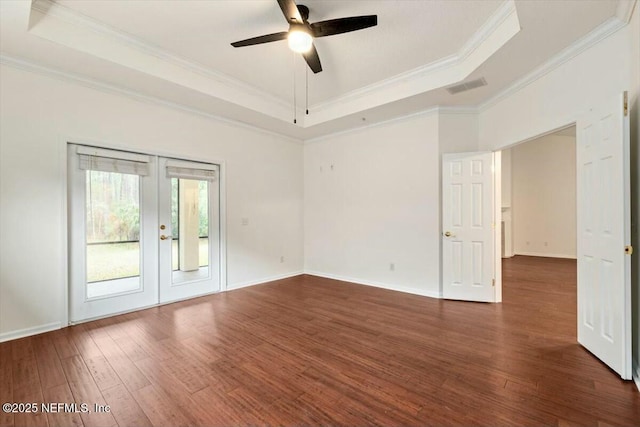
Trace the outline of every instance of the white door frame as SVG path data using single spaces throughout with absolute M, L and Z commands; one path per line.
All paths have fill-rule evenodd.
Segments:
M 494 169 L 493 173 L 494 181 L 494 210 L 493 214 L 494 228 L 494 258 L 495 296 L 495 302 L 498 303 L 502 302 L 502 228 L 501 224 L 502 216 L 502 170 L 501 166 L 502 158 L 502 151 L 494 151 Z
M 68 144 L 92 146 L 98 148 L 134 152 L 143 152 L 152 156 L 176 158 L 197 162 L 217 164 L 219 168 L 220 230 L 220 292 L 228 291 L 227 248 L 227 218 L 226 173 L 227 165 L 225 160 L 213 157 L 191 155 L 170 150 L 159 150 L 154 148 L 140 147 L 133 147 L 129 144 L 100 141 L 74 135 L 61 135 L 58 140 L 58 161 L 61 178 L 60 182 L 64 183 L 62 190 L 63 196 L 63 203 L 61 209 L 61 233 L 62 251 L 65 255 L 62 260 L 61 273 L 61 281 L 64 285 L 61 294 L 62 301 L 60 315 L 60 327 L 65 327 L 71 325 L 70 318 L 70 306 L 69 302 L 70 294 L 69 262 L 70 258 L 69 219 L 70 213 L 68 183 L 69 170 L 68 165 Z M 157 303 L 153 306 L 159 306 L 164 304 Z

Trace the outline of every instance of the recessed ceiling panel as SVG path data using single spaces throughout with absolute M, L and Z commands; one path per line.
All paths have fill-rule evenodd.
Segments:
M 235 49 L 230 46 L 231 42 L 259 35 L 288 30 L 288 26 L 275 0 L 189 1 L 78 1 L 64 0 L 57 3 L 147 42 L 166 51 L 242 81 L 283 99 L 290 100 L 292 95 L 294 60 L 299 79 L 305 78 L 305 67 L 300 57 L 289 50 L 285 41 Z M 472 1 L 425 1 L 415 0 L 387 1 L 301 0 L 310 10 L 309 22 L 349 16 L 378 14 L 378 26 L 360 31 L 317 39 L 316 44 L 323 66 L 324 72 L 310 77 L 310 97 L 314 103 L 319 103 L 443 58 L 456 53 L 500 5 L 503 1 L 488 0 Z

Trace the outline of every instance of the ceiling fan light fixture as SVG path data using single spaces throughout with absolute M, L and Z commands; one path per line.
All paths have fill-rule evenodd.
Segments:
M 372 27 L 377 25 L 377 15 L 352 16 L 310 23 L 308 20 L 309 16 L 309 8 L 301 4 L 296 4 L 296 0 L 276 0 L 289 26 L 289 30 L 250 38 L 231 43 L 234 48 L 257 45 L 267 43 L 288 40 L 289 49 L 297 53 L 301 53 L 310 69 L 316 74 L 322 71 L 322 67 L 318 53 L 315 48 L 313 41 L 316 38 L 346 33 Z
M 301 28 L 290 29 L 288 36 L 288 44 L 290 49 L 295 52 L 300 53 L 305 53 L 310 51 L 312 46 L 313 41 L 313 37 L 306 28 L 300 27 Z

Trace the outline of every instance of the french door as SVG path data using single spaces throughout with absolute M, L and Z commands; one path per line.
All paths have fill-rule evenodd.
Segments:
M 164 303 L 218 290 L 220 273 L 219 264 L 219 188 L 217 178 L 217 166 L 213 165 L 160 158 L 159 197 L 160 281 L 160 302 Z
M 69 177 L 69 223 L 70 321 L 76 322 L 218 291 L 220 283 L 219 196 L 218 166 L 210 164 L 183 161 L 148 155 L 69 144 L 68 149 Z

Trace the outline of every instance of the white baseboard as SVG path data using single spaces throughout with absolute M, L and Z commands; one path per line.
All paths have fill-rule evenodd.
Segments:
M 390 290 L 434 298 L 442 298 L 441 292 L 427 291 L 421 289 L 404 287 L 394 285 L 385 283 L 349 277 L 341 276 L 315 271 L 305 270 L 304 274 L 305 274 L 347 282 Z
M 252 286 L 269 282 L 288 278 L 293 277 L 304 274 L 302 271 L 295 271 L 297 272 L 292 272 L 281 275 L 273 276 L 256 280 L 249 281 L 233 284 L 228 284 L 226 291 L 230 291 Z
M 514 256 L 520 255 L 525 256 L 545 257 L 554 258 L 572 259 L 576 259 L 578 258 L 574 255 L 561 254 L 543 253 L 533 252 L 529 252 L 517 251 L 519 252 L 514 252 Z
M 62 327 L 60 322 L 53 322 L 46 324 L 37 326 L 18 330 L 7 332 L 0 334 L 0 342 L 8 341 L 42 333 L 48 332 L 54 330 L 60 329 Z
M 632 369 L 632 377 L 637 387 L 639 392 L 640 392 L 640 363 L 634 361 L 634 365 Z

